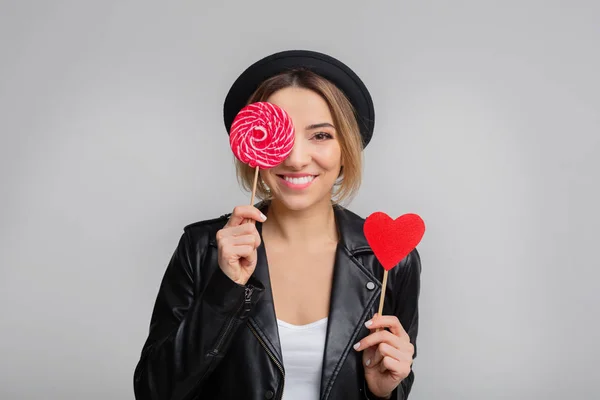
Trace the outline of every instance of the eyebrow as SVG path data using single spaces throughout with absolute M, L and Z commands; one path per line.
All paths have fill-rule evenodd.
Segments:
M 312 130 L 321 128 L 328 127 L 335 129 L 335 128 L 331 123 L 325 122 L 324 123 L 312 124 L 307 126 L 306 129 L 307 130 Z

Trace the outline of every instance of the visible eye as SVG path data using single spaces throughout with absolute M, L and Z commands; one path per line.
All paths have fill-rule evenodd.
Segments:
M 324 132 L 318 132 L 312 136 L 312 137 L 318 141 L 322 141 L 330 139 L 333 139 L 333 137 L 330 133 Z

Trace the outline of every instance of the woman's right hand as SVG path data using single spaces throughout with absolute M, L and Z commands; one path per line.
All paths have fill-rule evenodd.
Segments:
M 217 232 L 216 236 L 218 247 L 218 262 L 221 269 L 230 279 L 240 285 L 245 285 L 254 271 L 257 263 L 257 249 L 260 245 L 261 239 L 256 228 L 254 221 L 264 222 L 266 218 L 257 208 L 251 205 L 236 206 L 227 223 L 222 229 Z

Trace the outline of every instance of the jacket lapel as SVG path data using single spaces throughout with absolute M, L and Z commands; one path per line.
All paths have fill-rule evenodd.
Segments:
M 265 289 L 261 300 L 256 304 L 253 312 L 249 319 L 249 323 L 262 337 L 265 344 L 277 359 L 278 362 L 283 366 L 283 360 L 280 343 L 275 311 L 271 284 L 264 242 L 261 242 L 261 244 L 257 249 L 257 264 L 253 275 L 264 284 Z M 256 227 L 262 238 L 262 224 L 257 222 Z
M 340 240 L 337 247 L 330 303 L 330 308 L 322 375 L 321 384 L 321 399 L 327 399 L 337 375 L 341 367 L 351 351 L 354 351 L 352 347 L 359 339 L 358 334 L 364 327 L 363 323 L 371 317 L 370 311 L 378 299 L 381 291 L 381 284 L 365 266 L 353 255 L 357 251 L 371 251 L 362 232 L 363 220 L 355 217 L 343 209 L 336 207 L 336 220 L 339 231 Z

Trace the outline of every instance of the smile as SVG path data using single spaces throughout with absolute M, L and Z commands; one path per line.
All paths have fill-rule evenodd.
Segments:
M 294 176 L 278 175 L 278 176 L 284 185 L 290 188 L 295 189 L 304 189 L 310 186 L 317 176 L 313 175 L 298 176 Z

